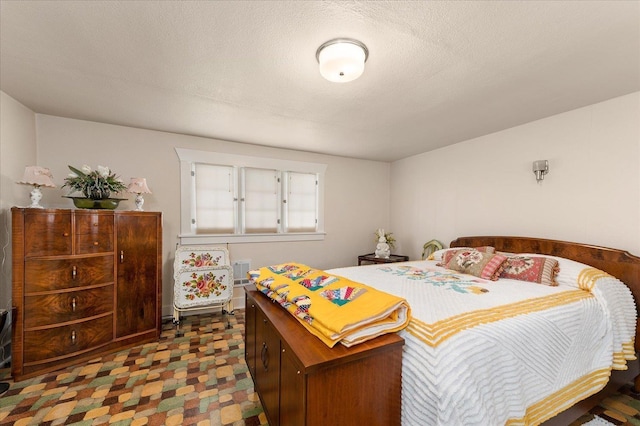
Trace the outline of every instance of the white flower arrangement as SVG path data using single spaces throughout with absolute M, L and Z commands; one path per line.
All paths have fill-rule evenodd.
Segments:
M 384 237 L 387 243 L 391 249 L 395 248 L 395 244 L 396 240 L 393 236 L 393 233 L 389 232 L 389 233 L 384 232 L 384 230 L 379 229 L 374 233 L 375 237 L 375 242 L 379 241 L 381 236 L 381 232 L 384 233 Z
M 83 165 L 81 170 L 68 165 L 71 172 L 65 180 L 63 187 L 69 187 L 73 191 L 83 192 L 84 197 L 97 200 L 109 198 L 112 193 L 117 193 L 126 189 L 126 185 L 107 167 L 98 165 L 96 171 L 87 165 Z

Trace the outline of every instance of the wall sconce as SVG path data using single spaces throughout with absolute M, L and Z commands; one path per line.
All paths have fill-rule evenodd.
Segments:
M 544 178 L 544 174 L 545 175 L 548 173 L 549 169 L 549 165 L 548 160 L 538 160 L 533 162 L 533 166 L 532 168 L 536 178 L 536 180 L 539 184 Z
M 143 211 L 143 207 L 144 201 L 142 194 L 152 194 L 148 187 L 145 178 L 131 178 L 130 184 L 127 189 L 127 192 L 136 194 L 135 203 L 136 207 L 135 211 Z
M 320 74 L 329 81 L 342 83 L 352 81 L 361 76 L 364 70 L 364 65 L 368 57 L 368 49 L 364 44 L 357 40 L 345 38 L 339 38 L 330 40 L 324 43 L 317 49 L 316 56 L 319 66 Z
M 31 204 L 28 208 L 45 208 L 38 203 L 42 197 L 40 186 L 55 188 L 56 186 L 53 182 L 52 174 L 48 168 L 37 166 L 26 166 L 22 180 L 17 183 L 33 185 L 34 189 L 30 193 Z

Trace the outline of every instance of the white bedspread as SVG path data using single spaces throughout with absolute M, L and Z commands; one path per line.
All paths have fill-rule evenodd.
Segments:
M 559 286 L 553 287 L 513 280 L 489 281 L 436 267 L 434 260 L 333 269 L 328 271 L 405 298 L 410 304 L 413 317 L 408 327 L 399 333 L 405 340 L 402 385 L 402 422 L 403 426 L 539 424 L 584 398 L 600 390 L 607 382 L 612 368 L 626 369 L 626 360 L 635 358 L 633 343 L 635 334 L 636 314 L 633 298 L 628 288 L 618 280 L 597 270 L 569 260 L 557 258 L 560 262 Z

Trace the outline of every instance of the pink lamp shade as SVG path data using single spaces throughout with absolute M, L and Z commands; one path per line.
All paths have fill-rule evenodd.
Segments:
M 148 187 L 145 178 L 131 178 L 130 184 L 127 189 L 127 192 L 136 194 L 135 203 L 136 207 L 135 211 L 143 211 L 143 207 L 144 201 L 142 194 L 152 194 Z
M 126 192 L 140 194 L 152 194 L 148 187 L 146 182 L 146 178 L 132 178 Z
M 22 180 L 17 183 L 33 185 L 37 187 L 41 186 L 55 188 L 56 186 L 53 182 L 53 178 L 51 173 L 49 169 L 44 167 L 36 166 L 26 166 Z
M 42 193 L 40 189 L 41 186 L 55 188 L 56 186 L 53 182 L 52 174 L 48 168 L 37 166 L 26 166 L 22 180 L 17 183 L 32 185 L 34 187 L 30 194 L 31 203 L 30 208 L 44 208 L 39 203 L 42 198 Z

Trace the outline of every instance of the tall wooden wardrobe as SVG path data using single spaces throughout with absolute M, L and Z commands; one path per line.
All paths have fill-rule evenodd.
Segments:
M 82 362 L 100 355 L 158 339 L 161 331 L 162 285 L 162 215 L 158 212 L 17 208 L 12 209 L 12 375 L 16 381 Z

